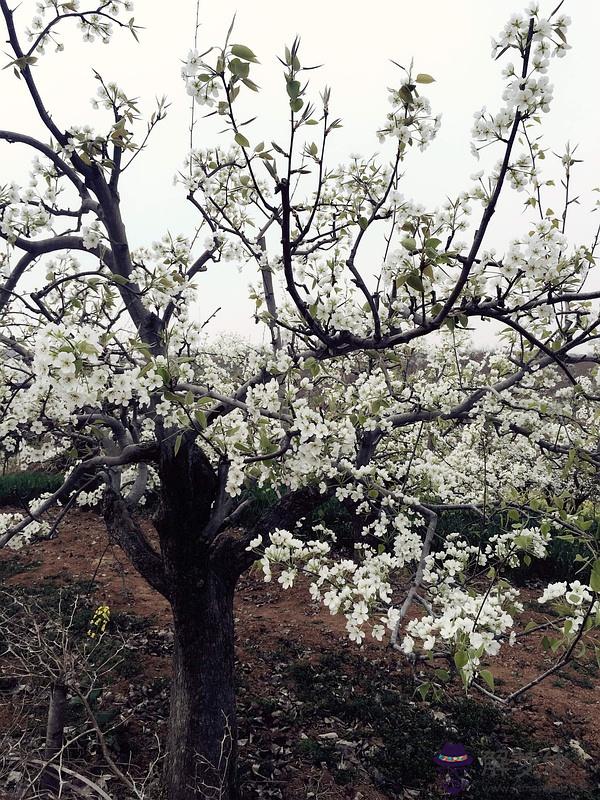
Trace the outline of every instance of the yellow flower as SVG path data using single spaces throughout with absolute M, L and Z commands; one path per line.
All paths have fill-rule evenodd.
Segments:
M 107 627 L 110 617 L 110 610 L 109 606 L 105 604 L 101 604 L 95 611 L 90 622 L 90 627 L 87 632 L 88 637 L 95 638 L 98 633 L 103 634 Z

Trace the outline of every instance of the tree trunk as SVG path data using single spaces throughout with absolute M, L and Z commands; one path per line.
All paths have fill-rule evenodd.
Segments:
M 165 436 L 159 458 L 160 504 L 153 520 L 160 540 L 160 552 L 155 550 L 129 512 L 123 499 L 109 487 L 105 493 L 104 514 L 111 537 L 121 545 L 140 574 L 170 602 L 174 623 L 174 650 L 170 715 L 165 758 L 164 779 L 167 800 L 238 800 L 237 765 L 237 728 L 234 673 L 234 642 L 233 599 L 237 579 L 251 564 L 255 556 L 247 550 L 248 538 L 294 522 L 310 510 L 319 494 L 318 489 L 307 487 L 283 498 L 259 520 L 253 531 L 220 530 L 227 511 L 223 498 L 227 472 L 220 464 L 217 473 L 195 442 L 193 432 L 186 432 L 180 440 Z
M 186 591 L 178 591 L 172 601 L 174 628 L 173 676 L 165 777 L 168 800 L 191 800 L 196 797 L 211 800 L 238 800 L 236 768 L 237 762 L 237 726 L 234 681 L 234 644 L 233 599 L 235 581 L 210 571 L 199 584 L 189 583 Z
M 63 734 L 64 734 L 67 691 L 66 687 L 61 683 L 56 683 L 51 686 L 48 712 L 44 756 L 44 761 L 50 761 L 59 753 L 63 745 Z M 40 788 L 55 795 L 59 787 L 59 778 L 54 762 L 43 770 L 40 779 Z
M 234 681 L 234 645 L 233 596 L 238 575 L 230 560 L 214 556 L 211 520 L 218 507 L 219 481 L 207 458 L 196 445 L 192 434 L 185 434 L 178 449 L 170 442 L 162 447 L 159 466 L 160 484 L 160 502 L 155 522 L 160 539 L 162 563 L 174 622 L 174 646 L 171 703 L 164 776 L 168 800 L 237 800 L 237 728 Z

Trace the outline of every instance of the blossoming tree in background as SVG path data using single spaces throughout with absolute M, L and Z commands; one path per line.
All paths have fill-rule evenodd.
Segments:
M 566 237 L 573 152 L 563 156 L 566 192 L 560 214 L 547 207 L 544 195 L 555 190 L 539 169 L 545 154 L 537 130 L 553 96 L 547 73 L 551 57 L 565 54 L 568 19 L 557 10 L 546 19 L 536 6 L 510 20 L 496 44 L 497 57 L 511 56 L 501 110 L 475 116 L 473 152 L 496 149 L 499 162 L 476 176 L 473 187 L 429 211 L 401 194 L 401 172 L 413 149 L 425 150 L 440 125 L 422 91 L 434 78 L 400 67 L 387 116 L 376 130 L 385 154 L 330 166 L 326 146 L 341 122 L 331 116 L 329 89 L 313 100 L 297 41 L 281 57 L 289 106 L 289 138 L 266 146 L 254 132 L 260 123 L 239 121 L 238 96 L 255 91 L 256 55 L 229 35 L 223 47 L 190 53 L 182 72 L 190 95 L 226 127 L 218 145 L 191 150 L 179 179 L 198 214 L 199 228 L 189 236 L 157 233 L 155 245 L 137 247 L 130 242 L 120 205 L 126 171 L 167 109 L 161 101 L 140 139 L 138 110 L 122 88 L 98 75 L 99 132 L 54 120 L 36 81 L 44 48 L 63 45 L 59 33 L 74 19 L 87 39 L 109 39 L 115 26 L 137 31 L 120 0 L 85 11 L 80 3 L 38 2 L 38 15 L 25 33 L 6 0 L 0 0 L 15 70 L 48 133 L 47 140 L 4 129 L 0 141 L 31 148 L 35 156 L 29 186 L 5 185 L 0 196 L 2 348 L 0 439 L 3 451 L 25 465 L 68 453 L 74 464 L 60 489 L 31 505 L 27 513 L 0 516 L 0 543 L 18 546 L 38 535 L 52 535 L 75 504 L 101 504 L 108 531 L 148 583 L 167 598 L 173 611 L 175 646 L 165 781 L 170 800 L 200 796 L 237 797 L 233 601 L 237 578 L 258 559 L 268 580 L 274 567 L 283 586 L 291 586 L 300 572 L 310 575 L 310 594 L 345 616 L 351 640 L 388 637 L 398 651 L 428 659 L 437 672 L 422 694 L 458 673 L 466 685 L 494 682 L 485 660 L 513 641 L 519 592 L 503 577 L 503 569 L 545 555 L 552 536 L 574 536 L 589 544 L 589 580 L 546 587 L 541 601 L 562 600 L 564 618 L 552 648 L 563 661 L 573 656 L 597 618 L 600 578 L 592 534 L 598 456 L 598 290 L 588 286 L 597 242 L 573 246 Z M 232 260 L 253 264 L 256 319 L 269 328 L 269 346 L 260 347 L 233 338 L 211 341 L 198 321 L 197 292 L 213 270 Z M 502 192 L 511 186 L 525 193 L 529 215 L 500 253 L 484 245 Z M 336 531 L 306 523 L 313 506 L 332 496 L 355 513 L 352 551 L 338 547 Z M 462 529 L 440 538 L 436 528 L 442 512 L 467 509 L 500 532 L 474 543 Z M 493 353 L 474 355 L 469 329 L 493 319 L 505 336 Z M 134 516 L 151 488 L 159 494 L 155 544 L 143 533 Z M 252 524 L 236 527 L 260 487 L 274 489 L 278 500 Z M 406 620 L 414 603 L 423 611 Z

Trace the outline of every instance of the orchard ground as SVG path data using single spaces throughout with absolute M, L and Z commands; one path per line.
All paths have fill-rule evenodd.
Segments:
M 447 740 L 461 741 L 476 756 L 470 798 L 550 798 L 590 800 L 600 792 L 600 732 L 597 721 L 600 713 L 600 674 L 595 661 L 569 666 L 529 691 L 514 708 L 502 708 L 475 692 L 468 700 L 457 685 L 440 704 L 423 702 L 415 692 L 416 682 L 410 665 L 404 664 L 382 643 L 367 640 L 360 648 L 346 640 L 343 617 L 333 617 L 310 600 L 304 585 L 285 591 L 275 582 L 264 587 L 260 574 L 242 576 L 236 604 L 238 697 L 240 706 L 241 776 L 246 797 L 372 800 L 437 797 L 432 755 Z M 117 713 L 133 713 L 130 721 L 113 731 L 108 740 L 115 759 L 142 773 L 166 727 L 171 644 L 170 616 L 167 603 L 140 578 L 117 548 L 110 547 L 102 519 L 90 511 L 71 514 L 55 540 L 37 543 L 19 552 L 0 551 L 0 583 L 16 592 L 35 593 L 44 604 L 56 602 L 61 586 L 85 593 L 90 613 L 104 600 L 112 610 L 111 632 L 121 631 L 129 645 L 126 658 L 99 698 L 98 712 L 114 722 Z M 507 694 L 553 664 L 540 646 L 541 632 L 512 647 L 506 646 L 492 665 L 498 692 Z M 5 680 L 0 685 L 0 728 L 8 729 L 26 688 Z M 107 773 L 93 738 L 87 738 L 71 756 L 96 775 Z M 44 733 L 44 697 L 31 691 L 25 725 Z M 540 622 L 550 618 L 545 607 L 542 614 L 532 587 L 524 586 L 525 616 Z M 109 791 L 120 798 L 121 788 L 109 780 Z M 152 526 L 146 522 L 145 529 L 152 536 Z

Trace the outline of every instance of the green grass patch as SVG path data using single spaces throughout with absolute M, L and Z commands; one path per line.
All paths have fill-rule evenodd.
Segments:
M 28 502 L 46 493 L 52 493 L 59 489 L 64 479 L 63 475 L 36 471 L 29 471 L 25 472 L 11 473 L 0 476 L 0 506 L 12 505 L 19 506 L 24 502 Z

